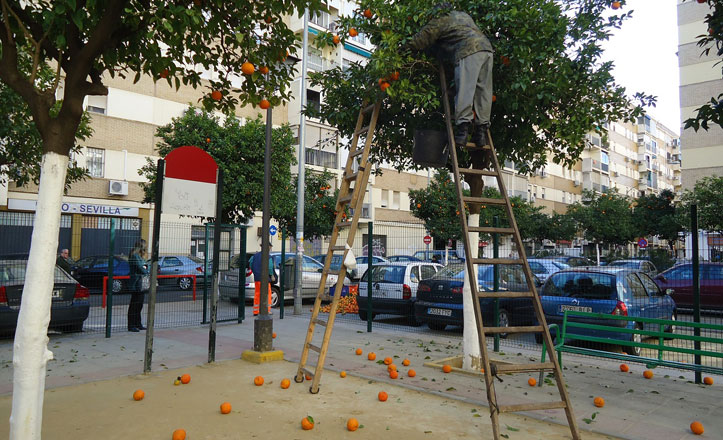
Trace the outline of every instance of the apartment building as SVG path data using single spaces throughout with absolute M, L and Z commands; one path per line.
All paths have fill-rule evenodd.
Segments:
M 723 90 L 723 80 L 719 63 L 720 59 L 715 48 L 707 55 L 702 54 L 703 49 L 697 45 L 698 37 L 709 32 L 704 21 L 705 16 L 711 12 L 711 7 L 707 2 L 702 4 L 694 1 L 686 1 L 678 0 L 677 11 L 678 18 L 680 94 L 681 122 L 695 116 L 697 108 L 710 101 L 711 97 L 717 97 Z M 696 132 L 692 129 L 683 130 L 681 134 L 682 160 L 682 183 L 684 189 L 691 189 L 697 180 L 703 177 L 713 175 L 723 176 L 723 128 L 713 125 L 707 131 L 702 129 Z

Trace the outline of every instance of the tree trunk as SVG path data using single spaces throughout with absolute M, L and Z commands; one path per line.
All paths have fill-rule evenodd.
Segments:
M 596 265 L 599 266 L 600 266 L 600 252 L 599 243 L 596 242 L 595 246 L 596 248 Z
M 61 205 L 69 157 L 52 151 L 44 153 L 41 165 L 41 175 L 29 257 L 13 349 L 13 385 L 12 408 L 10 419 L 10 440 L 40 440 L 41 434 L 43 401 L 47 361 L 53 358 L 47 347 L 49 340 L 47 334 L 50 317 L 52 287 L 54 283 L 54 270 L 56 255 L 61 214 Z
M 473 279 L 476 283 L 476 276 L 470 277 L 469 271 L 465 270 L 463 293 L 463 351 L 464 355 L 463 360 L 463 368 L 467 370 L 478 371 L 482 368 L 482 364 L 479 337 L 475 320 L 474 307 L 472 293 L 470 283 Z M 469 232 L 470 253 L 474 256 L 477 251 L 476 245 L 479 241 L 479 232 Z M 479 226 L 479 214 L 469 214 L 468 226 Z

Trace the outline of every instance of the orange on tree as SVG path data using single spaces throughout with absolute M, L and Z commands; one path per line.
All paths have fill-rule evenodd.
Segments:
M 216 101 L 220 101 L 222 98 L 222 94 L 221 92 L 217 90 L 213 90 L 211 94 L 211 98 Z
M 392 364 L 393 360 L 391 357 L 385 357 L 384 362 L 385 365 L 389 365 Z
M 133 393 L 133 398 L 135 401 L 139 401 L 143 399 L 145 394 L 143 390 L 139 389 Z
M 273 23 L 272 22 L 272 17 L 270 16 L 266 16 L 264 20 L 267 24 Z
M 168 77 L 169 73 L 169 69 L 167 67 L 160 72 L 159 76 L 164 79 Z
M 210 143 L 211 141 L 211 139 L 210 138 L 206 138 L 206 143 Z
M 274 338 L 274 340 L 277 336 L 278 335 L 274 332 L 273 334 L 272 332 L 272 338 Z
M 358 355 L 362 355 L 363 351 L 361 348 L 357 348 L 355 352 L 357 356 Z
M 183 374 L 180 379 L 182 384 L 186 384 L 190 383 L 191 379 L 190 375 L 188 374 Z
M 619 366 L 621 372 L 628 372 L 629 370 L 629 366 L 626 364 L 620 364 L 620 368 Z
M 532 387 L 536 385 L 537 383 L 536 379 L 532 378 L 529 378 L 528 381 L 528 385 Z
M 264 381 L 264 378 L 261 376 L 256 376 L 254 379 L 254 383 L 256 386 L 260 386 L 263 385 Z
M 314 425 L 314 421 L 312 417 L 311 416 L 307 416 L 301 420 L 301 426 L 303 430 L 309 430 L 313 429 Z
M 599 397 L 595 397 L 593 401 L 594 405 L 595 406 L 600 408 L 604 407 L 605 403 L 605 402 L 604 398 L 597 396 Z
M 369 354 L 368 352 L 368 360 L 373 361 L 376 359 L 376 354 L 374 352 L 370 352 Z
M 410 369 L 408 372 L 408 376 L 411 377 L 415 377 L 416 375 L 416 371 L 414 369 Z
M 263 66 L 259 68 L 259 71 L 260 73 L 265 75 L 269 73 L 269 68 L 267 66 Z
M 408 366 L 410 365 L 410 361 L 409 359 L 405 359 L 402 361 L 402 365 L 404 366 Z
M 390 372 L 389 375 L 391 379 L 397 379 L 398 377 L 398 372 L 395 370 L 394 370 Z
M 334 35 L 332 38 L 333 43 L 336 45 L 338 45 L 340 42 L 340 37 L 338 35 Z
M 262 99 L 259 104 L 259 107 L 262 109 L 267 109 L 270 107 L 270 103 L 268 100 L 264 99 Z M 275 338 L 275 333 L 273 333 L 273 337 Z
M 172 440 L 185 440 L 186 436 L 186 434 L 185 430 L 181 429 L 176 429 L 175 431 L 174 429 L 172 436 Z
M 345 371 L 341 371 L 340 373 L 340 377 L 343 378 L 344 378 L 348 375 L 347 374 Z
M 365 9 L 363 13 L 364 17 L 368 18 L 368 19 L 372 18 L 373 14 L 371 10 L 372 9 Z
M 287 378 L 285 378 L 281 381 L 280 386 L 283 389 L 288 389 L 290 385 L 290 380 Z
M 495 97 L 497 96 L 493 94 L 492 97 L 492 102 L 496 102 L 497 98 Z
M 386 91 L 386 90 L 390 85 L 390 83 L 386 81 L 382 81 L 384 82 L 381 82 L 380 87 L 381 91 Z
M 378 400 L 382 402 L 383 402 L 387 401 L 388 397 L 388 395 L 386 392 L 382 391 L 381 390 L 378 394 Z
M 510 59 L 506 56 L 502 55 L 501 57 L 501 61 L 503 65 L 508 66 L 509 66 L 510 62 Z
M 389 79 L 393 81 L 397 81 L 399 79 L 400 75 L 401 74 L 397 71 L 394 71 L 393 73 L 389 75 Z
M 654 375 L 652 371 L 650 370 L 646 370 L 643 374 L 644 378 L 648 379 L 652 379 Z
M 220 405 L 220 412 L 223 414 L 228 414 L 231 412 L 232 408 L 230 403 L 229 402 L 225 402 Z
M 616 10 L 620 8 L 621 6 L 621 2 L 619 1 L 613 1 L 611 5 L 612 9 Z
M 705 378 L 704 376 L 703 383 L 706 385 L 713 385 L 714 381 L 712 377 L 710 377 L 706 376 Z
M 690 428 L 692 433 L 696 435 L 702 435 L 704 432 L 704 428 L 700 421 L 695 421 L 691 423 Z
M 452 367 L 450 365 L 446 364 L 444 366 L 443 364 L 442 371 L 445 373 L 450 373 L 452 371 Z
M 250 62 L 247 61 L 242 64 L 241 69 L 242 73 L 246 75 L 250 75 L 254 73 L 255 71 L 255 66 Z
M 358 35 L 358 31 L 354 28 L 350 28 L 348 32 L 351 37 L 356 37 Z
M 347 427 L 348 431 L 356 431 L 359 427 L 359 422 L 354 418 L 349 418 L 347 422 Z

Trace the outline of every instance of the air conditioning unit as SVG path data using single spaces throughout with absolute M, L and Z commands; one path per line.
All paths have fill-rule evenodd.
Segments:
M 128 195 L 128 181 L 113 180 L 109 180 L 109 195 Z
M 617 171 L 613 171 L 613 173 L 614 177 L 618 177 L 619 176 L 619 172 Z
M 576 187 L 580 186 L 580 181 L 578 180 L 574 180 L 573 185 Z

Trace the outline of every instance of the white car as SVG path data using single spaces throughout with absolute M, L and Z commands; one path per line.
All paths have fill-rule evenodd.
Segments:
M 387 263 L 374 266 L 371 271 L 366 271 L 359 283 L 359 291 L 357 299 L 359 310 L 359 317 L 363 320 L 367 320 L 368 282 L 369 273 L 371 272 L 372 288 L 372 319 L 379 314 L 388 314 L 405 316 L 411 325 L 417 325 L 414 314 L 414 306 L 419 282 L 435 275 L 443 266 L 439 264 L 420 261 L 416 262 Z
M 357 265 L 356 269 L 356 273 L 359 276 L 363 276 L 365 272 L 366 272 L 368 268 L 369 262 L 368 256 L 360 256 L 356 258 Z M 372 256 L 372 263 L 374 266 L 379 264 L 390 263 L 386 258 L 378 256 Z
M 561 270 L 569 268 L 569 265 L 551 259 L 531 258 L 528 261 L 531 270 L 536 277 L 543 283 L 553 274 Z

